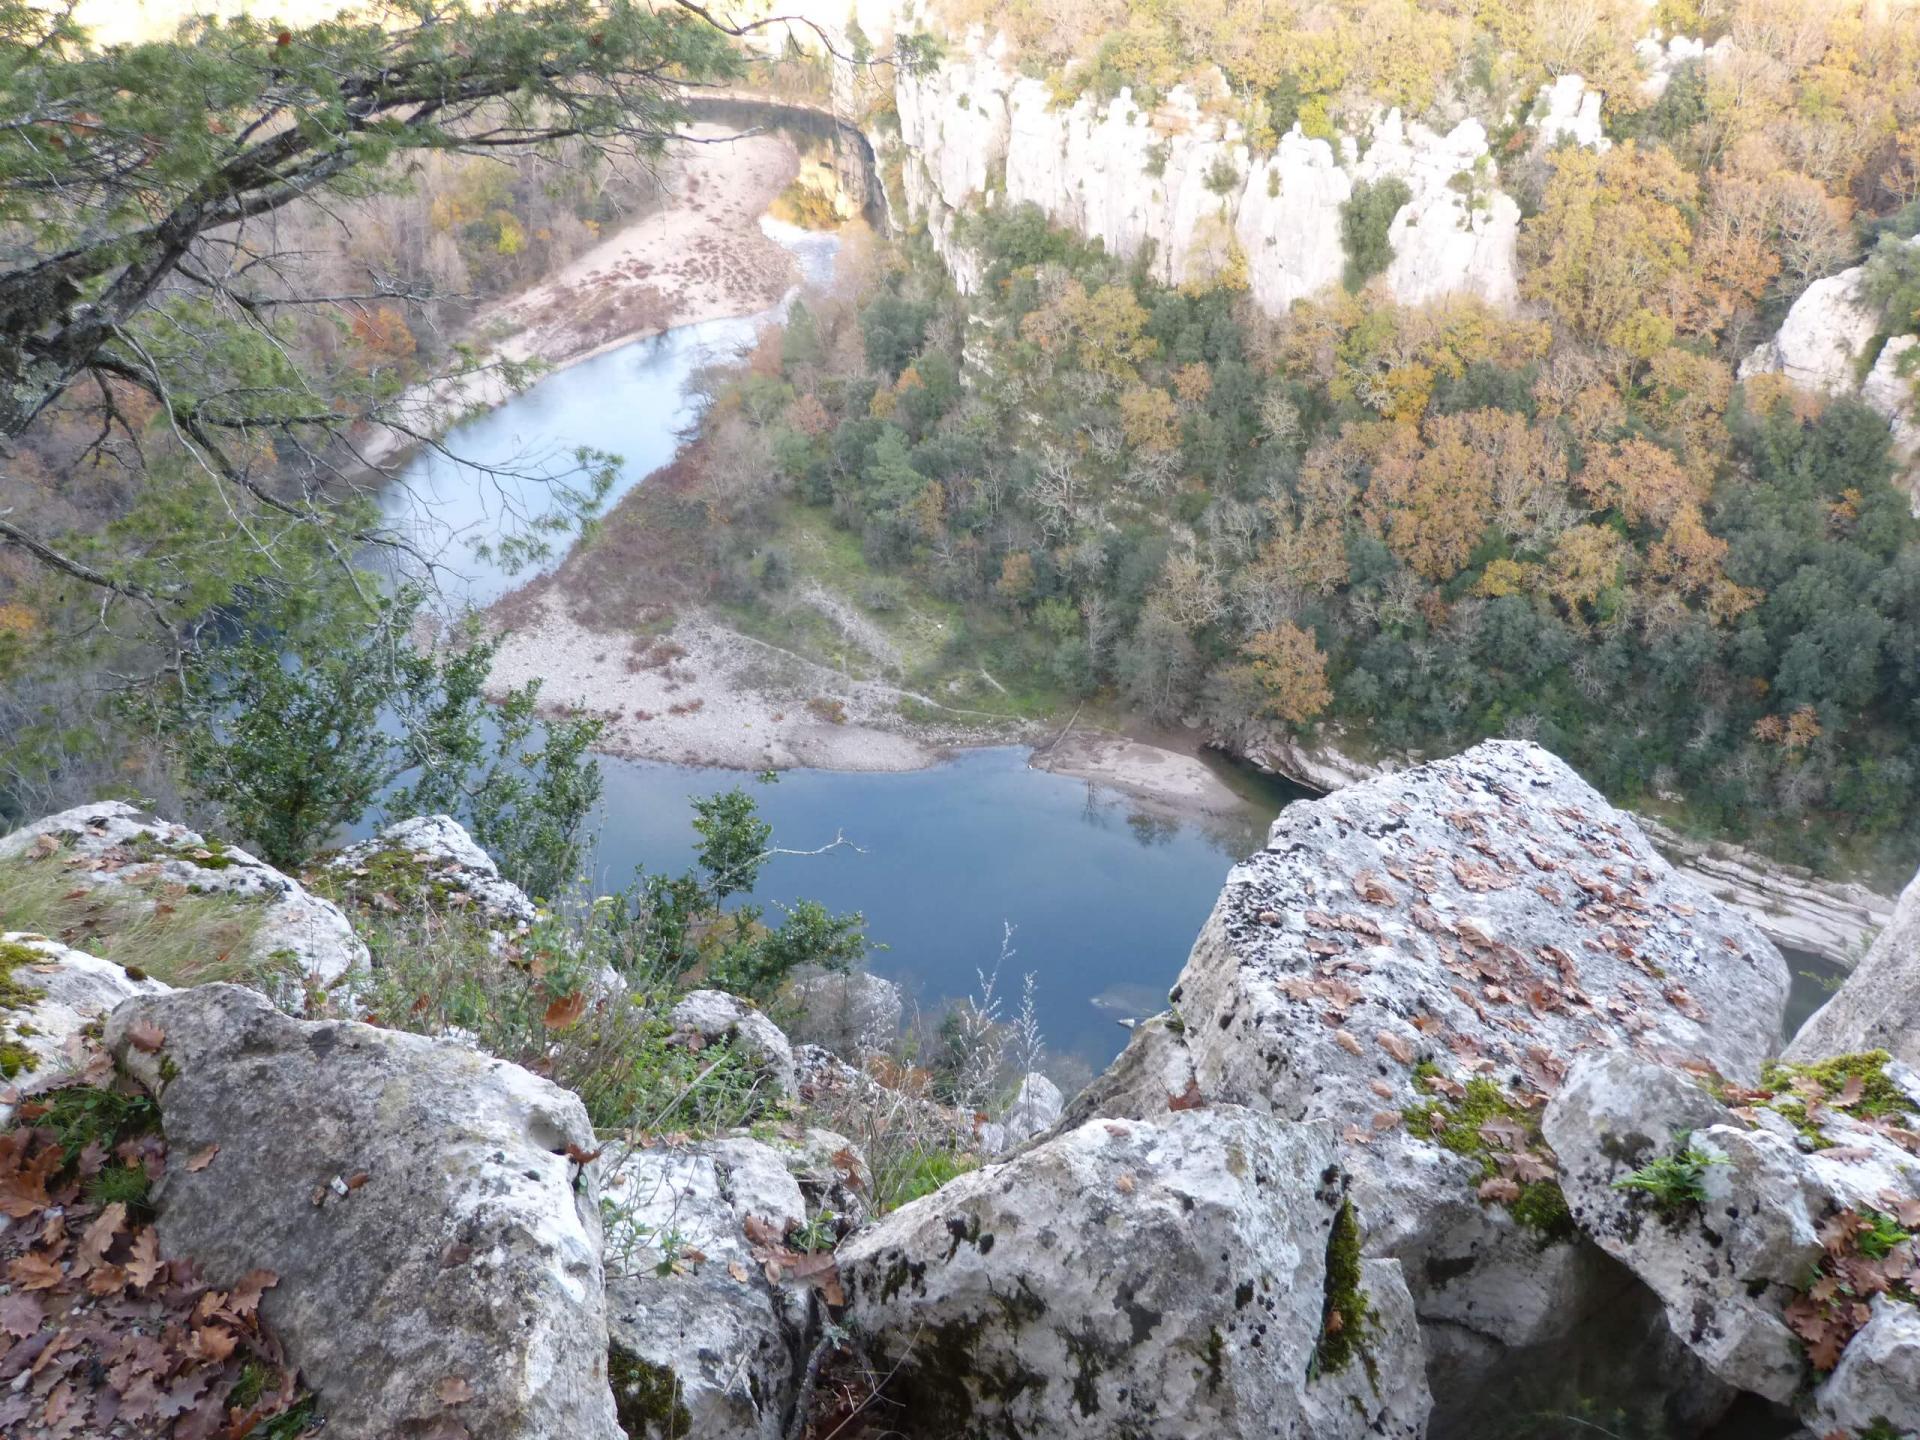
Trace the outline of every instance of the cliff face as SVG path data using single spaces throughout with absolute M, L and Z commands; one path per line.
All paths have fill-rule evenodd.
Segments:
M 963 291 L 978 285 L 980 264 L 955 225 L 958 216 L 982 203 L 1035 204 L 1052 219 L 1130 258 L 1150 253 L 1155 276 L 1169 285 L 1208 278 L 1240 254 L 1256 301 L 1273 313 L 1340 280 L 1346 261 L 1341 235 L 1341 208 L 1360 185 L 1399 178 L 1412 193 L 1389 230 L 1395 256 L 1385 278 L 1395 296 L 1410 303 L 1463 293 L 1506 307 L 1517 299 L 1516 239 L 1521 212 L 1498 187 L 1484 127 L 1468 119 L 1444 135 L 1385 111 L 1368 137 L 1341 136 L 1337 144 L 1291 131 L 1270 156 L 1254 157 L 1238 124 L 1206 114 L 1191 90 L 1177 86 L 1160 106 L 1148 110 L 1126 88 L 1106 104 L 1089 97 L 1056 109 L 1046 84 L 1008 69 L 1001 45 L 976 34 L 937 68 L 896 80 L 903 186 L 912 218 L 923 221 Z M 1549 114 L 1580 115 L 1583 95 L 1571 90 L 1566 100 L 1549 96 Z
M 1744 381 L 1766 373 L 1780 373 L 1800 388 L 1824 395 L 1857 397 L 1889 421 L 1896 458 L 1909 469 L 1908 485 L 1912 489 L 1920 478 L 1920 419 L 1916 416 L 1912 377 L 1903 371 L 1903 363 L 1920 338 L 1913 335 L 1886 336 L 1882 316 L 1859 294 L 1865 266 L 1855 266 L 1814 282 L 1797 299 L 1774 337 L 1755 348 L 1741 364 L 1739 374 Z M 1916 513 L 1920 513 L 1920 492 L 1915 492 Z

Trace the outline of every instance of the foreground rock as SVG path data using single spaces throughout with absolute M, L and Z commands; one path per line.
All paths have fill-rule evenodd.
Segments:
M 1332 1136 L 1325 1126 L 1287 1126 L 1237 1106 L 1165 1113 L 1153 1122 L 1094 1121 L 1005 1162 L 969 1174 L 877 1223 L 838 1252 L 849 1317 L 866 1340 L 908 1435 L 1182 1436 L 1409 1437 L 1421 1434 L 1428 1406 L 1419 1335 L 1396 1262 L 1360 1261 Z
M 1473 1406 L 1496 1403 L 1495 1385 L 1567 1374 L 1576 1354 L 1604 1373 L 1672 1354 L 1670 1420 L 1698 1420 L 1726 1397 L 1668 1344 L 1660 1307 L 1575 1233 L 1538 1131 L 1538 1112 L 1581 1053 L 1614 1049 L 1669 1064 L 1695 1061 L 1751 1083 L 1778 1030 L 1789 982 L 1782 958 L 1746 918 L 1675 874 L 1635 826 L 1553 756 L 1533 745 L 1491 741 L 1460 755 L 1289 807 L 1275 823 L 1267 849 L 1234 870 L 1171 996 L 1196 1095 L 1334 1127 L 1368 1250 L 1404 1262 L 1434 1361 L 1436 1432 L 1468 1433 Z M 1115 1067 L 1138 1077 L 1171 1073 L 1165 1032 L 1151 1038 L 1160 1058 Z M 1136 1112 L 1153 1104 L 1136 1081 L 1120 1099 Z
M 1583 1231 L 1660 1296 L 1676 1336 L 1724 1382 L 1782 1405 L 1797 1404 L 1818 1434 L 1909 1434 L 1920 1428 L 1920 1315 L 1912 1301 L 1920 1263 L 1911 1234 L 1920 1214 L 1920 1075 L 1879 1054 L 1846 1057 L 1811 1068 L 1771 1068 L 1761 1088 L 1734 1087 L 1618 1053 L 1582 1059 L 1545 1112 L 1543 1131 L 1558 1156 L 1571 1214 Z
M 115 1057 L 158 1095 L 168 1147 L 167 1172 L 156 1193 L 162 1243 L 170 1252 L 194 1255 L 214 1283 L 231 1284 L 255 1269 L 278 1273 L 261 1309 L 328 1414 L 328 1434 L 350 1440 L 463 1435 L 475 1440 L 620 1440 L 608 1383 L 598 1192 L 592 1173 L 571 1159 L 595 1144 L 580 1100 L 519 1068 L 452 1044 L 348 1022 L 306 1023 L 281 1015 L 252 990 L 217 985 L 126 1002 L 111 1014 L 106 1037 Z
M 771 1274 L 806 1269 L 810 1262 L 798 1251 L 779 1257 L 791 1245 L 831 1245 L 849 1214 L 864 1216 L 865 1162 L 843 1137 L 815 1129 L 763 1142 L 741 1135 L 677 1147 L 660 1146 L 626 1153 L 609 1173 L 605 1190 L 608 1225 L 608 1285 L 613 1381 L 622 1421 L 631 1436 L 712 1440 L 749 1436 L 775 1440 L 787 1433 L 807 1350 L 819 1326 L 803 1292 L 775 1283 Z
M 164 898 L 167 887 L 178 886 L 193 893 L 230 896 L 260 906 L 260 919 L 246 943 L 246 959 L 287 1008 L 298 1008 L 306 992 L 328 989 L 368 963 L 367 951 L 338 907 L 242 849 L 210 841 L 191 829 L 156 818 L 124 802 L 110 801 L 53 814 L 0 839 L 0 858 L 56 865 L 74 885 L 109 889 L 149 909 Z
M 1894 913 L 1843 987 L 1802 1026 L 1785 1049 L 1787 1058 L 1797 1061 L 1817 1060 L 1832 1055 L 1882 1048 L 1906 1064 L 1920 1069 L 1920 880 L 1918 876 L 1901 894 Z

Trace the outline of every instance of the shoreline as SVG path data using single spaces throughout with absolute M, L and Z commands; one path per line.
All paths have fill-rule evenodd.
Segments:
M 558 575 L 536 578 L 495 606 L 502 642 L 487 689 L 491 697 L 535 679 L 543 682 L 542 709 L 558 714 L 590 712 L 607 718 L 608 730 L 595 751 L 618 758 L 741 771 L 806 768 L 852 772 L 904 772 L 931 768 L 969 748 L 1028 746 L 1030 766 L 1112 790 L 1162 814 L 1184 819 L 1246 813 L 1249 805 L 1195 754 L 1095 730 L 1059 732 L 1060 718 L 1032 721 L 954 706 L 844 665 L 839 670 L 746 633 L 703 607 L 686 609 L 664 636 L 607 632 L 582 623 Z M 672 155 L 664 205 L 614 232 L 542 282 L 483 308 L 467 332 L 497 358 L 542 362 L 547 376 L 671 329 L 771 311 L 803 278 L 796 254 L 769 235 L 761 223 L 773 201 L 801 170 L 798 150 L 777 134 L 738 136 L 720 125 L 696 125 Z M 431 436 L 515 398 L 495 372 L 459 381 L 425 381 L 399 402 L 412 428 Z M 401 431 L 379 428 L 360 443 L 361 456 L 373 467 L 397 467 L 421 441 Z M 870 635 L 848 634 L 849 646 L 864 662 Z M 511 623 L 501 626 L 498 604 L 508 604 Z
M 932 768 L 971 748 L 1026 747 L 1029 767 L 1121 793 L 1156 812 L 1183 819 L 1245 814 L 1252 805 L 1194 754 L 1099 730 L 1069 728 L 1050 741 L 1056 722 L 1027 721 L 950 707 L 881 679 L 859 679 L 731 628 L 705 613 L 687 613 L 662 635 L 639 638 L 591 629 L 566 613 L 549 590 L 530 599 L 521 622 L 504 632 L 488 687 L 490 696 L 537 679 L 542 682 L 542 708 L 553 714 L 601 716 L 608 729 L 594 751 L 621 759 L 740 771 L 811 769 L 856 773 L 901 773 Z M 928 719 L 928 711 L 952 716 L 947 722 Z
M 545 280 L 485 305 L 470 321 L 463 340 L 484 350 L 487 359 L 542 364 L 544 378 L 620 348 L 689 325 L 750 316 L 774 308 L 802 278 L 795 255 L 765 232 L 759 222 L 774 199 L 800 173 L 800 154 L 777 133 L 739 135 L 720 125 L 686 126 L 688 140 L 669 147 L 661 206 L 612 232 Z M 395 467 L 428 439 L 442 436 L 470 416 L 499 408 L 517 393 L 491 368 L 461 379 L 433 378 L 410 387 L 395 404 L 396 414 L 414 433 L 375 423 L 356 444 L 358 457 L 370 470 Z

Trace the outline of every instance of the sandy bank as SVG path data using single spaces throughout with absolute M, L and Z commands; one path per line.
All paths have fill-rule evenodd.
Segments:
M 992 722 L 962 710 L 929 722 L 930 699 L 879 680 L 858 679 L 735 631 L 702 614 L 683 616 L 664 637 L 636 639 L 592 630 L 571 617 L 549 591 L 519 610 L 516 626 L 503 636 L 491 679 L 494 694 L 540 679 L 544 703 L 558 711 L 600 714 L 608 727 L 599 749 L 614 756 L 742 770 L 805 768 L 852 771 L 909 771 L 933 765 L 960 747 L 1025 743 L 1038 739 L 1034 726 L 1016 721 Z M 1174 816 L 1238 815 L 1247 804 L 1196 756 L 1101 732 L 1076 730 L 1034 752 L 1034 767 L 1114 789 Z
M 621 228 L 537 286 L 487 307 L 470 326 L 469 339 L 490 356 L 559 369 L 676 326 L 758 313 L 774 306 L 800 277 L 793 255 L 763 232 L 757 220 L 799 171 L 799 153 L 779 134 L 738 135 L 721 125 L 695 125 L 686 128 L 687 140 L 673 142 L 661 162 L 664 207 Z M 456 381 L 437 381 L 415 386 L 392 407 L 397 426 L 371 427 L 357 445 L 369 465 L 386 464 L 416 444 L 416 435 L 437 435 L 464 414 L 497 406 L 512 394 L 498 374 L 490 371 Z
M 1117 789 L 1158 806 L 1183 814 L 1230 815 L 1244 810 L 1247 803 L 1196 756 L 1108 733 L 1074 730 L 1054 744 L 1035 750 L 1034 767 Z

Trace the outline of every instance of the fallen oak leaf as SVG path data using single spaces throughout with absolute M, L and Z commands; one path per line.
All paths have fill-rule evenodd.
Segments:
M 1495 1176 L 1485 1180 L 1478 1186 L 1476 1194 L 1482 1201 L 1491 1201 L 1503 1204 L 1512 1204 L 1521 1197 L 1521 1187 L 1517 1182 L 1504 1176 Z
M 129 1043 L 136 1049 L 149 1054 L 156 1053 L 162 1048 L 165 1038 L 165 1031 L 150 1020 L 142 1019 L 133 1022 L 127 1027 L 126 1035 Z
M 184 1169 L 190 1173 L 198 1173 L 205 1170 L 219 1153 L 220 1147 L 218 1143 L 212 1143 L 192 1155 L 185 1163 Z
M 554 1000 L 548 1006 L 543 1017 L 543 1023 L 549 1030 L 564 1030 L 579 1022 L 585 1011 L 587 1000 L 585 991 L 579 991 Z
M 124 1265 L 129 1282 L 135 1290 L 143 1289 L 150 1285 L 163 1268 L 158 1253 L 157 1233 L 151 1225 L 141 1228 L 135 1235 L 131 1254 Z
M 66 1277 L 60 1267 L 45 1256 L 35 1252 L 30 1252 L 11 1261 L 7 1268 L 8 1278 L 19 1288 L 27 1291 L 52 1289 L 61 1284 Z
M 463 1376 L 447 1376 L 436 1385 L 436 1396 L 442 1404 L 450 1407 L 468 1403 L 474 1398 L 474 1392 L 470 1384 Z

